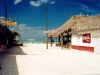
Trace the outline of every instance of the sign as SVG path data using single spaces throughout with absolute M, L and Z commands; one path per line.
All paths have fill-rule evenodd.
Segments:
M 2 19 L 2 24 L 7 24 L 7 21 L 3 20 Z
M 2 20 L 2 24 L 4 25 L 15 26 L 17 25 L 17 22 L 13 22 L 5 20 Z
M 83 34 L 82 37 L 83 43 L 91 43 L 91 35 L 89 34 Z
M 16 26 L 17 24 L 17 22 L 9 22 L 9 25 L 12 26 Z

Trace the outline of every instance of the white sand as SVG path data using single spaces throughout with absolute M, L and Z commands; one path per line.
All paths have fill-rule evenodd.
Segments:
M 78 75 L 87 74 L 100 74 L 100 55 L 97 55 L 97 54 L 85 51 L 74 50 L 70 50 L 64 49 L 62 51 L 60 47 L 55 47 L 53 44 L 53 47 L 49 47 L 49 49 L 46 49 L 46 45 L 44 44 L 33 44 L 29 43 L 31 44 L 25 44 L 25 45 L 20 47 L 16 47 L 9 49 L 6 53 L 0 54 L 0 61 L 2 69 L 0 71 L 0 75 L 2 74 L 3 75 L 65 75 L 74 74 Z

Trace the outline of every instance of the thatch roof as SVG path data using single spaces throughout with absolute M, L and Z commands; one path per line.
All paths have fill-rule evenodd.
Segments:
M 100 16 L 84 16 L 80 15 L 76 15 L 72 17 L 59 28 L 57 33 L 54 34 L 60 35 L 59 34 L 64 32 L 67 31 L 69 30 L 67 29 L 71 29 L 71 31 L 74 35 L 75 34 L 79 32 L 89 31 L 100 30 Z
M 57 32 L 58 34 L 58 29 L 54 29 L 56 30 L 52 30 L 48 33 L 48 37 L 52 36 L 53 37 L 57 37 L 58 36 Z

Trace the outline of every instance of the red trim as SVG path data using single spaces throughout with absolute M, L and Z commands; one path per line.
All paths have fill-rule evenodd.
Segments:
M 94 52 L 94 47 L 81 46 L 72 45 L 72 49 L 82 50 L 83 51 L 87 51 Z

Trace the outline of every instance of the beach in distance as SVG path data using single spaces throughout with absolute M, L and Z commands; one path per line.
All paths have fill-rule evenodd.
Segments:
M 45 40 L 41 40 L 29 39 L 25 39 L 27 40 L 18 40 L 20 41 L 27 44 L 30 43 L 43 43 L 43 41 L 45 42 Z

